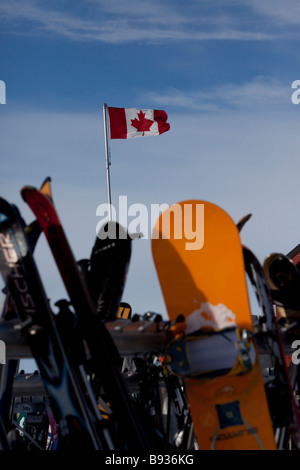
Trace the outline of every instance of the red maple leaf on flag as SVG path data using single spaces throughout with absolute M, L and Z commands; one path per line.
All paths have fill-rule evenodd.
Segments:
M 143 132 L 143 137 L 145 131 L 150 131 L 150 129 L 154 121 L 145 118 L 145 112 L 144 114 L 141 110 L 137 115 L 138 115 L 139 119 L 132 119 L 131 122 L 132 126 L 136 128 L 138 132 Z

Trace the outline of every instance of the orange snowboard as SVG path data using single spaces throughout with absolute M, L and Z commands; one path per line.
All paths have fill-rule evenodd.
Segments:
M 247 290 L 242 248 L 237 227 L 228 214 L 216 205 L 205 201 L 191 200 L 175 204 L 161 214 L 154 227 L 152 234 L 152 253 L 169 318 L 174 323 L 181 315 L 185 321 L 177 324 L 178 334 L 166 353 L 167 359 L 172 370 L 183 377 L 187 396 L 189 402 L 199 449 L 269 449 L 276 449 L 273 428 L 268 408 L 256 343 L 252 335 L 253 328 Z

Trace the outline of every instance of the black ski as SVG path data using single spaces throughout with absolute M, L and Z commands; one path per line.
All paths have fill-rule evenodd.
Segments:
M 242 229 L 247 222 L 252 216 L 252 214 L 247 214 L 247 215 L 241 218 L 237 224 L 236 224 L 239 231 L 240 233 Z
M 0 367 L 0 383 L 1 389 L 0 408 L 0 412 L 6 433 L 10 430 L 11 425 L 12 413 L 14 406 L 14 401 L 12 398 L 12 389 L 14 381 L 19 369 L 19 365 L 20 361 L 15 359 L 8 359 L 7 363 Z M 41 233 L 41 229 L 37 221 L 35 220 L 28 225 L 25 224 L 25 221 L 22 221 L 27 240 L 32 253 L 34 252 L 36 246 Z M 14 309 L 13 303 L 8 295 L 6 295 L 6 289 L 4 288 L 3 308 L 0 314 L 1 319 L 5 321 L 17 318 L 17 315 Z M 51 184 L 51 177 L 46 177 L 41 185 L 40 190 L 45 194 L 52 199 Z M 10 445 L 14 445 L 14 443 L 9 443 Z
M 46 389 L 51 397 L 53 411 L 60 428 L 61 447 L 76 447 L 81 444 L 91 448 L 99 449 L 108 448 L 105 438 L 97 432 L 95 418 L 88 403 L 91 398 L 87 393 L 80 375 L 79 371 L 75 370 L 65 349 L 55 324 L 54 319 L 25 234 L 21 217 L 16 207 L 7 203 L 4 199 L 0 199 L 0 268 L 8 292 L 13 302 L 21 323 L 24 334 L 39 368 Z
M 99 232 L 93 247 L 90 259 L 89 281 L 88 283 L 91 297 L 96 307 L 96 311 L 101 319 L 110 321 L 116 319 L 126 279 L 131 253 L 131 239 L 127 232 L 116 222 L 111 221 L 105 224 Z

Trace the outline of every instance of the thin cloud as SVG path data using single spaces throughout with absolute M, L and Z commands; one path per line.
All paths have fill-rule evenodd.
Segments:
M 244 4 L 246 4 L 252 7 L 256 13 L 258 13 L 275 20 L 277 25 L 300 25 L 300 5 L 299 0 L 285 0 L 284 2 L 281 0 L 244 0 Z
M 270 77 L 257 77 L 251 81 L 240 84 L 229 84 L 221 85 L 217 87 L 200 91 L 186 92 L 172 88 L 163 93 L 149 93 L 143 98 L 150 100 L 155 104 L 164 103 L 164 106 L 200 111 L 213 111 L 231 108 L 232 109 L 269 109 L 290 107 L 291 99 L 291 94 L 290 83 L 286 84 Z
M 102 42 L 116 44 L 137 41 L 152 43 L 160 43 L 168 41 L 193 41 L 226 40 L 256 41 L 273 39 L 283 33 L 266 27 L 264 22 L 258 22 L 253 15 L 253 11 L 246 0 L 242 9 L 233 2 L 229 2 L 229 8 L 225 9 L 218 1 L 213 9 L 207 2 L 199 3 L 191 2 L 187 8 L 180 3 L 147 1 L 141 3 L 136 0 L 131 0 L 130 7 L 117 0 L 105 1 L 86 0 L 80 7 L 74 7 L 74 3 L 70 3 L 70 7 L 62 10 L 59 2 L 48 5 L 48 2 L 36 2 L 32 0 L 2 0 L 0 8 L 3 23 L 12 31 L 18 34 L 53 34 L 67 38 L 74 41 L 85 41 Z M 255 12 L 264 13 L 263 9 L 257 4 Z M 247 20 L 250 12 L 252 21 Z M 266 16 L 270 12 L 266 7 Z

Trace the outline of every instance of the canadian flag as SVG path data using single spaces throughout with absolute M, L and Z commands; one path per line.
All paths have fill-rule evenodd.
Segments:
M 146 136 L 153 136 L 162 134 L 170 129 L 170 124 L 166 122 L 168 118 L 167 113 L 162 110 L 155 110 L 131 108 L 120 108 L 108 107 L 110 127 L 110 139 L 125 139 Z

